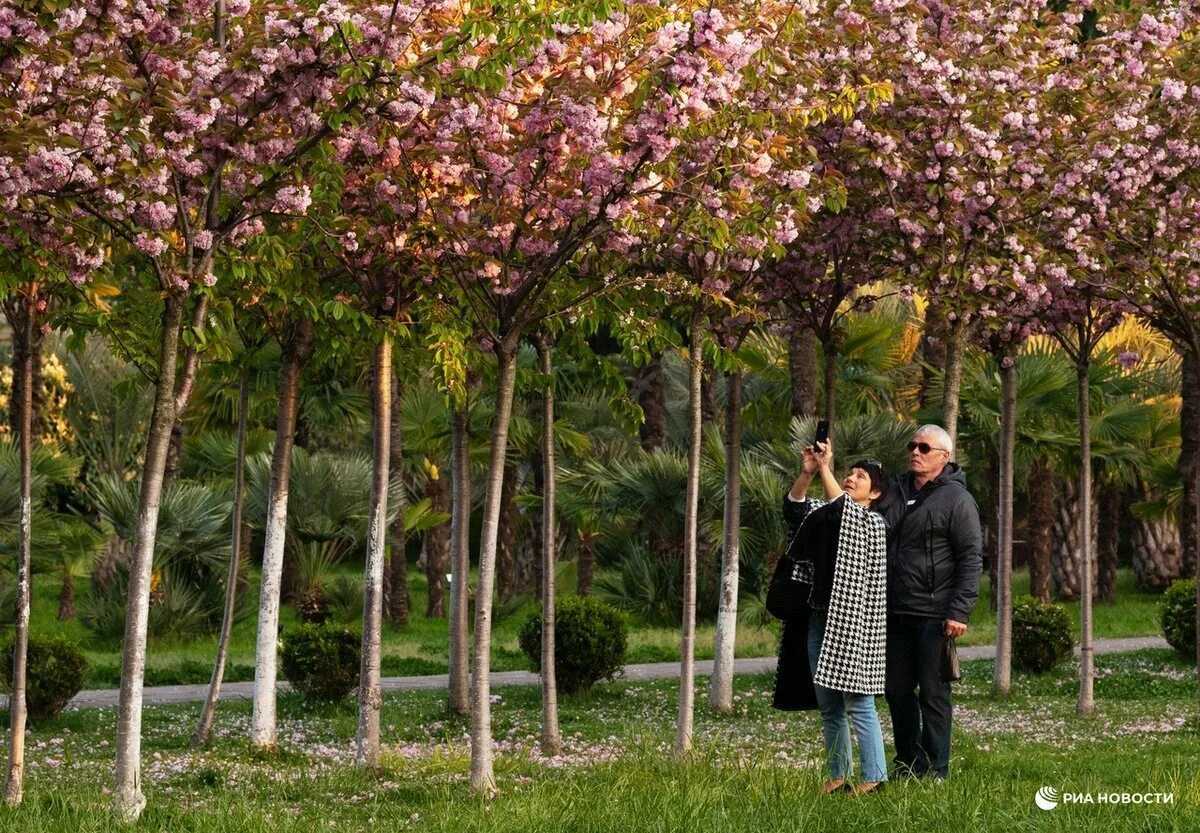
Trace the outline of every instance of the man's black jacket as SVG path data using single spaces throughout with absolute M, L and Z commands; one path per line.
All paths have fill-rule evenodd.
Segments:
M 879 509 L 888 522 L 888 611 L 949 619 L 966 623 L 977 599 L 982 568 L 982 541 L 977 504 L 967 489 L 961 466 L 951 461 L 937 478 L 925 484 L 910 507 L 907 503 L 913 491 L 913 474 L 909 472 L 894 478 Z

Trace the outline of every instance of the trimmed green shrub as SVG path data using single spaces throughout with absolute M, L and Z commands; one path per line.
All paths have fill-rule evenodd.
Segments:
M 1013 665 L 1015 669 L 1037 673 L 1043 673 L 1052 669 L 1070 657 L 1073 645 L 1072 622 L 1065 608 L 1061 605 L 1043 602 L 1032 596 L 1027 595 L 1015 599 L 1013 605 Z
M 1185 658 L 1193 660 L 1197 659 L 1196 630 L 1196 578 L 1176 580 L 1164 593 L 1161 602 L 1161 624 L 1163 635 L 1171 646 Z
M 361 636 L 349 628 L 327 625 L 299 625 L 285 632 L 282 642 L 281 663 L 285 678 L 305 699 L 320 702 L 337 702 L 350 694 L 358 684 L 361 652 Z
M 567 694 L 575 694 L 588 690 L 597 681 L 613 678 L 623 666 L 628 642 L 628 627 L 624 617 L 615 608 L 593 597 L 566 596 L 557 600 L 555 611 L 555 673 L 558 689 Z M 542 615 L 540 610 L 522 624 L 519 635 L 519 644 L 529 661 L 531 670 L 539 673 L 541 669 Z
M 26 682 L 26 700 L 29 717 L 35 720 L 52 718 L 58 715 L 72 698 L 82 689 L 88 673 L 88 663 L 83 653 L 75 643 L 65 637 L 44 637 L 31 634 L 28 642 Z M 6 649 L 2 675 L 5 691 L 12 692 L 12 674 L 15 645 L 13 640 Z

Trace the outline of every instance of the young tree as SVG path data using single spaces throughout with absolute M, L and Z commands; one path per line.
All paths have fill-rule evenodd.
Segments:
M 309 9 L 289 0 L 251 5 L 241 0 L 217 6 L 150 1 L 133 7 L 123 3 L 49 11 L 6 8 L 3 49 L 21 56 L 3 65 L 8 83 L 26 97 L 5 114 L 5 135 L 19 135 L 21 143 L 4 151 L 13 160 L 0 175 L 0 189 L 7 204 L 19 202 L 63 233 L 88 218 L 103 226 L 116 244 L 113 251 L 138 276 L 148 278 L 159 294 L 160 329 L 155 402 L 140 484 L 138 533 L 130 579 L 118 714 L 115 804 L 120 816 L 135 820 L 145 805 L 140 782 L 141 709 L 150 577 L 159 503 L 172 428 L 191 394 L 219 260 L 262 230 L 262 212 L 301 213 L 310 197 L 300 177 L 314 149 L 336 131 L 335 123 L 355 105 L 338 91 L 357 80 L 346 59 L 350 41 L 383 42 L 396 19 L 375 20 L 375 10 L 355 15 L 337 3 Z M 94 245 L 73 250 L 72 275 L 81 280 L 104 261 L 108 250 Z

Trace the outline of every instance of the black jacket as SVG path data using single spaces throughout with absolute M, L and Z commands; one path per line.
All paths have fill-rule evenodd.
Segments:
M 834 501 L 813 511 L 808 502 L 790 500 L 785 493 L 782 512 L 788 524 L 787 557 L 812 560 L 814 569 L 814 586 L 801 614 L 784 622 L 781 635 L 772 704 L 775 709 L 787 711 L 816 710 L 818 705 L 808 653 L 809 606 L 815 601 L 820 609 L 826 609 L 830 598 L 843 501 Z
M 977 504 L 967 489 L 961 466 L 952 462 L 947 464 L 939 476 L 921 489 L 911 507 L 906 504 L 914 482 L 912 472 L 893 478 L 880 509 L 888 524 L 888 611 L 951 619 L 966 623 L 977 600 L 982 566 L 982 541 Z
M 785 495 L 784 500 L 784 516 L 789 526 L 787 555 L 796 560 L 804 559 L 813 563 L 813 577 L 810 604 L 817 610 L 827 610 L 832 588 L 843 505 L 843 500 L 831 501 L 814 510 L 807 501 L 793 501 Z

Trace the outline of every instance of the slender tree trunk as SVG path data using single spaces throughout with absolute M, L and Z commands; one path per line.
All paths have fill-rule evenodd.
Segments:
M 11 362 L 12 380 L 10 397 L 9 424 L 11 435 L 19 439 L 22 429 L 22 417 L 18 403 L 25 401 L 25 387 L 29 390 L 31 436 L 37 437 L 41 434 L 42 426 L 41 354 L 45 337 L 41 325 L 42 316 L 34 307 L 36 303 L 24 303 L 15 299 L 5 305 L 6 316 L 13 331 L 12 345 L 13 353 Z M 25 368 L 31 361 L 32 369 L 27 382 Z M 33 321 L 32 328 L 26 326 L 27 321 Z
M 383 563 L 388 517 L 388 490 L 391 436 L 391 335 L 386 333 L 378 345 L 371 379 L 374 420 L 371 483 L 371 513 L 367 525 L 367 548 L 366 567 L 362 581 L 362 664 L 359 679 L 359 734 L 354 760 L 361 767 L 379 769 L 379 713 L 383 706 L 383 694 L 379 687 L 380 643 L 383 627 Z
M 1200 358 L 1192 349 L 1181 350 L 1182 367 L 1181 392 L 1182 399 L 1180 417 L 1181 447 L 1176 467 L 1183 484 L 1183 497 L 1179 525 L 1182 548 L 1182 572 L 1184 576 L 1200 575 Z
M 999 520 L 995 594 L 998 600 L 996 622 L 997 636 L 996 659 L 994 669 L 993 692 L 1006 697 L 1011 691 L 1012 639 L 1012 581 L 1015 424 L 1017 415 L 1017 369 L 1011 357 L 1005 356 L 1000 363 L 1001 387 L 1001 427 L 999 457 Z
M 823 401 L 823 418 L 833 425 L 836 413 L 836 392 L 837 368 L 838 359 L 837 354 L 837 347 L 831 336 L 822 341 L 824 366 Z M 833 432 L 831 427 L 831 436 Z
M 928 300 L 919 351 L 922 368 L 922 377 L 919 401 L 921 409 L 931 409 L 936 398 L 936 373 L 945 369 L 947 350 L 947 324 L 943 307 L 937 296 L 932 296 Z
M 251 734 L 251 743 L 261 749 L 274 749 L 276 744 L 276 713 L 277 653 L 282 574 L 286 536 L 290 472 L 298 404 L 298 392 L 303 368 L 311 354 L 313 346 L 313 329 L 309 319 L 299 317 L 294 333 L 284 345 L 279 392 L 279 401 L 265 524 L 265 537 L 259 606 Z
M 446 615 L 444 597 L 444 575 L 449 557 L 451 531 L 449 521 L 426 531 L 426 561 L 425 568 L 428 588 L 426 618 L 441 618 Z M 430 510 L 440 513 L 445 512 L 447 502 L 445 482 L 440 471 L 436 470 L 427 478 L 425 496 L 430 500 Z
M 717 388 L 715 370 L 707 360 L 704 365 L 702 376 L 701 396 L 702 422 L 707 425 L 715 422 L 717 413 L 716 392 Z
M 391 526 L 392 549 L 387 576 L 387 603 L 389 618 L 394 626 L 407 626 L 411 607 L 411 597 L 407 579 L 406 532 L 404 526 L 404 489 L 400 489 L 401 505 L 397 507 L 396 516 Z M 402 386 L 394 380 L 391 407 L 390 469 L 392 476 L 401 479 L 403 470 L 403 434 L 401 417 Z M 438 588 L 440 593 L 440 578 Z
M 244 478 L 248 412 L 250 389 L 250 369 L 244 366 L 241 371 L 239 390 L 232 516 L 231 549 L 224 608 L 213 671 L 208 692 L 192 742 L 194 748 L 205 746 L 209 743 L 226 665 L 236 603 L 244 501 Z
M 373 430 L 373 467 L 366 561 L 364 575 L 364 602 L 356 762 L 359 767 L 377 769 L 380 764 L 380 714 L 382 706 L 382 695 L 380 686 L 381 666 L 382 592 L 389 477 L 392 399 L 392 343 L 390 334 L 385 334 L 377 347 L 373 371 L 373 408 L 375 419 Z
M 1183 497 L 1179 524 L 1183 575 L 1197 577 L 1196 606 L 1196 633 L 1200 638 L 1200 344 L 1193 343 L 1182 352 L 1182 372 L 1181 389 L 1182 401 L 1180 422 L 1181 446 L 1177 468 L 1183 482 Z M 1200 651 L 1198 651 L 1197 670 L 1200 674 Z
M 589 595 L 593 582 L 595 567 L 595 535 L 581 529 L 579 533 L 577 576 L 577 595 L 583 597 Z
M 733 675 L 738 608 L 740 546 L 741 446 L 742 373 L 739 369 L 727 374 L 727 407 L 725 425 L 725 481 L 724 486 L 723 553 L 719 602 L 714 651 L 714 665 L 711 679 L 710 708 L 721 712 L 731 712 L 733 705 Z
M 168 447 L 176 412 L 176 394 L 175 387 L 184 296 L 172 293 L 164 299 L 158 375 L 140 487 L 135 546 L 129 576 L 117 720 L 115 767 L 114 809 L 119 818 L 128 822 L 137 821 L 147 800 L 141 790 L 140 765 L 142 709 L 150 587 L 159 509 Z
M 804 326 L 788 341 L 789 355 L 789 372 L 791 387 L 791 417 L 814 417 L 817 412 L 817 379 L 818 375 L 817 342 L 814 330 Z
M 957 452 L 957 433 L 966 336 L 966 326 L 960 318 L 952 322 L 948 329 L 942 401 L 943 419 L 943 426 L 952 439 L 953 446 Z
M 497 572 L 497 583 L 499 602 L 504 603 L 511 601 L 515 594 L 514 580 L 516 527 L 519 520 L 515 501 L 517 473 L 515 466 L 507 465 L 504 472 L 501 499 L 498 539 Z
M 1092 594 L 1086 590 L 1092 587 L 1093 541 L 1092 534 L 1092 472 L 1090 429 L 1090 358 L 1081 354 L 1077 365 L 1080 450 L 1080 471 L 1079 488 L 1081 503 L 1079 523 L 1079 535 L 1081 543 L 1080 576 L 1080 623 L 1081 631 L 1080 690 L 1077 706 L 1078 714 L 1091 714 L 1094 709 L 1094 676 Z M 1082 335 L 1078 343 L 1087 344 Z
M 495 794 L 496 786 L 493 768 L 493 746 L 491 734 L 490 681 L 491 621 L 503 484 L 516 374 L 516 345 L 505 341 L 497 348 L 498 370 L 498 384 L 490 447 L 489 469 L 479 559 L 475 614 L 475 629 L 472 659 L 474 672 L 471 678 L 471 759 L 470 781 L 472 792 L 487 797 Z
M 1125 502 L 1123 490 L 1119 486 L 1110 483 L 1103 486 L 1096 503 L 1099 514 L 1097 543 L 1098 547 L 1097 559 L 1098 575 L 1097 586 L 1099 598 L 1106 603 L 1113 603 L 1116 599 L 1116 584 L 1119 554 L 1120 526 Z
M 471 495 L 469 460 L 469 415 L 467 405 L 454 406 L 452 417 L 452 469 L 453 485 L 451 531 L 451 577 L 449 669 L 449 689 L 448 704 L 452 714 L 467 715 L 470 711 L 468 672 L 470 552 L 469 546 Z
M 641 445 L 645 451 L 652 451 L 663 446 L 667 439 L 666 401 L 663 381 L 661 354 L 655 354 L 646 366 L 635 370 L 635 390 L 639 403 L 643 410 L 644 420 L 639 429 Z
M 554 437 L 554 397 L 552 355 L 549 340 L 544 334 L 537 339 L 540 371 L 547 380 L 543 393 L 543 429 L 541 454 L 543 466 L 542 507 L 541 531 L 542 535 L 542 631 L 541 676 L 543 715 L 541 749 L 543 756 L 561 755 L 562 744 L 558 715 L 555 659 L 555 609 L 556 525 L 555 521 L 556 481 Z
M 32 477 L 34 366 L 39 355 L 33 350 L 37 299 L 37 286 L 32 284 L 24 298 L 12 301 L 12 306 L 24 305 L 23 316 L 13 323 L 14 354 L 20 353 L 20 367 L 14 369 L 14 383 L 10 406 L 17 417 L 20 475 L 20 513 L 17 570 L 16 607 L 10 704 L 10 752 L 4 800 L 8 806 L 19 806 L 23 800 L 24 748 L 27 707 L 26 681 L 31 592 Z M 20 378 L 19 394 L 16 382 Z
M 63 576 L 60 591 L 57 619 L 61 621 L 68 621 L 74 618 L 76 613 L 75 600 L 75 575 L 71 570 L 67 570 Z
M 695 639 L 698 506 L 702 434 L 700 406 L 701 380 L 703 367 L 701 350 L 703 334 L 702 314 L 698 311 L 692 316 L 688 357 L 689 369 L 689 423 L 690 429 L 687 486 L 686 490 L 682 588 L 683 610 L 681 633 L 681 666 L 677 733 L 674 746 L 675 756 L 681 757 L 691 748 L 694 716 L 694 647 Z
M 1028 477 L 1028 489 L 1030 540 L 1029 558 L 1030 594 L 1044 602 L 1051 601 L 1051 568 L 1053 537 L 1052 530 L 1055 512 L 1055 476 L 1049 461 L 1039 457 L 1032 465 Z

